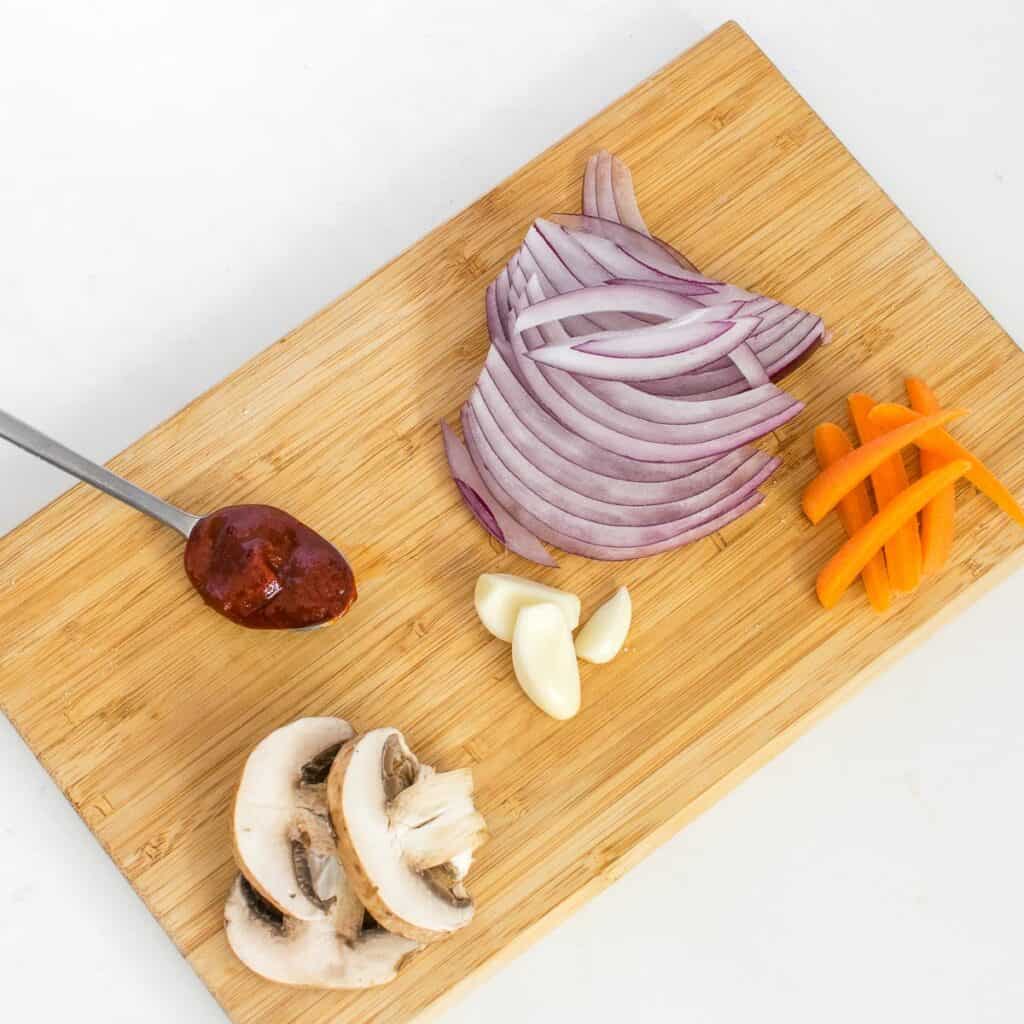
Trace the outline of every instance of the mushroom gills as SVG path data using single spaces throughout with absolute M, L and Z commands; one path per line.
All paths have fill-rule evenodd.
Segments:
M 392 981 L 408 957 L 419 948 L 415 942 L 379 929 L 364 932 L 352 942 L 337 933 L 335 918 L 329 915 L 313 921 L 301 921 L 281 914 L 239 874 L 229 896 L 225 909 L 225 926 L 229 944 L 243 964 L 266 979 L 284 985 L 330 989 L 352 989 L 374 987 Z
M 336 718 L 303 718 L 270 734 L 251 752 L 244 769 L 234 808 L 234 841 L 237 864 L 255 891 L 281 912 L 306 921 L 324 917 L 335 904 L 341 871 L 326 796 L 326 778 L 338 752 L 354 734 L 347 722 Z
M 303 765 L 300 771 L 299 781 L 302 785 L 313 786 L 325 784 L 331 767 L 343 744 L 339 742 L 326 748 Z

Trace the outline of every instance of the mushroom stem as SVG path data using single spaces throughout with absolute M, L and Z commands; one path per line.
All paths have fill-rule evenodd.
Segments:
M 470 804 L 467 808 L 450 809 L 418 828 L 410 829 L 402 835 L 401 841 L 406 861 L 414 870 L 421 871 L 449 862 L 454 857 L 467 850 L 472 851 L 479 847 L 487 838 L 486 827 L 483 817 Z
M 336 934 L 344 941 L 352 943 L 358 939 L 363 929 L 365 911 L 344 871 L 339 871 L 336 892 L 336 902 L 334 908 L 334 925 Z
M 403 825 L 414 829 L 438 817 L 453 805 L 471 800 L 473 793 L 473 779 L 471 770 L 466 769 L 437 773 L 422 767 L 418 778 L 412 785 L 398 793 L 388 806 L 388 814 L 392 825 Z

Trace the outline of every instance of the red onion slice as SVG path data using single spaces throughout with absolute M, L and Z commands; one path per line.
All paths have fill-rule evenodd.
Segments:
M 769 376 L 747 342 L 730 351 L 729 356 L 750 387 L 757 387 L 770 383 Z
M 759 450 L 743 447 L 716 458 L 686 465 L 701 465 L 699 469 L 676 479 L 653 481 L 633 481 L 609 476 L 573 459 L 586 459 L 587 455 L 578 443 L 580 439 L 569 436 L 568 457 L 530 431 L 488 376 L 483 374 L 469 401 L 475 418 L 489 436 L 502 436 L 533 465 L 547 476 L 557 480 L 572 490 L 615 505 L 658 505 L 682 500 L 703 492 L 716 485 L 749 459 L 754 458 L 763 463 L 771 460 L 767 454 Z M 601 469 L 608 467 L 602 459 Z
M 488 432 L 469 406 L 464 406 L 462 414 L 464 432 L 471 451 L 513 498 L 524 488 L 545 503 L 571 516 L 581 518 L 598 525 L 625 528 L 672 525 L 674 534 L 683 520 L 698 525 L 692 520 L 716 507 L 719 502 L 734 496 L 745 497 L 777 469 L 777 460 L 756 458 L 754 452 L 738 467 L 711 488 L 679 501 L 644 506 L 612 503 L 575 491 L 540 471 L 499 432 Z M 541 515 L 539 508 L 533 508 L 535 514 Z
M 486 530 L 508 549 L 531 561 L 548 566 L 557 567 L 557 563 L 538 540 L 515 520 L 490 493 L 469 453 L 457 436 L 445 422 L 440 421 L 445 451 L 452 477 L 464 501 L 474 516 Z
M 824 328 L 821 319 L 811 314 L 805 314 L 791 325 L 786 325 L 782 336 L 770 344 L 762 347 L 762 340 L 755 336 L 748 341 L 771 379 L 775 380 L 821 342 Z M 723 369 L 708 369 L 669 380 L 644 382 L 636 385 L 657 395 L 673 397 L 684 397 L 694 401 L 734 393 L 747 387 L 746 382 L 734 367 Z
M 594 217 L 598 217 L 596 185 L 597 154 L 593 154 L 588 159 L 585 169 L 582 190 L 582 208 L 585 214 Z
M 584 388 L 625 414 L 656 423 L 698 423 L 739 413 L 770 400 L 784 396 L 783 392 L 771 384 L 743 391 L 730 397 L 703 401 L 691 401 L 651 394 L 637 386 L 615 381 L 607 381 L 584 377 L 571 377 Z M 547 345 L 563 346 L 575 342 L 566 333 L 560 321 L 552 321 L 537 328 Z M 493 340 L 495 331 L 489 314 L 488 322 Z M 641 386 L 653 389 L 655 381 Z M 499 323 L 499 333 L 503 336 L 504 332 Z
M 593 419 L 568 402 L 552 385 L 537 366 L 531 363 L 522 337 L 514 333 L 510 339 L 511 349 L 530 393 L 537 403 L 572 432 L 607 451 L 643 461 L 660 462 L 682 462 L 720 455 L 759 438 L 792 418 L 802 409 L 802 405 L 786 396 L 778 405 L 759 406 L 753 415 L 741 414 L 742 427 L 730 425 L 729 432 L 716 436 L 712 428 L 699 423 L 696 429 L 711 435 L 693 442 L 653 441 L 636 438 Z M 695 428 L 665 427 L 666 432 L 680 432 Z
M 551 285 L 551 289 L 545 289 L 546 296 L 578 289 L 583 286 L 602 284 L 609 278 L 608 272 L 598 263 L 563 229 L 553 223 L 537 221 L 528 232 L 524 244 L 534 258 L 535 262 Z M 600 327 L 608 329 L 626 329 L 645 325 L 650 320 L 617 311 L 600 314 L 596 313 L 586 318 Z M 569 324 L 570 333 L 579 333 L 578 324 Z M 528 268 L 524 266 L 524 277 L 531 277 Z
M 668 319 L 682 316 L 694 309 L 695 303 L 687 298 L 657 289 L 634 285 L 618 285 L 607 284 L 581 289 L 552 297 L 528 308 L 520 316 L 516 327 L 521 330 L 553 320 L 578 315 L 586 315 L 596 312 L 624 312 L 645 313 Z
M 676 352 L 656 357 L 637 357 L 597 355 L 574 348 L 544 347 L 528 353 L 533 360 L 573 373 L 608 380 L 629 382 L 659 380 L 689 373 L 731 352 L 748 338 L 759 322 L 753 318 L 739 318 L 726 324 L 721 334 L 702 344 L 692 344 L 688 348 L 683 341 Z
M 545 262 L 553 261 L 560 269 L 555 273 L 566 287 L 560 289 L 537 259 L 534 251 L 524 244 L 519 251 L 518 266 L 510 271 L 509 279 L 514 289 L 524 292 L 528 278 L 536 276 L 546 297 L 554 297 L 560 294 L 580 289 L 582 285 L 571 276 L 567 278 L 563 276 L 567 271 L 548 248 Z M 625 313 L 613 311 L 603 313 L 595 312 L 587 316 L 573 316 L 565 319 L 566 330 L 572 334 L 588 334 L 597 329 L 618 330 L 634 328 L 644 322 Z M 533 243 L 537 246 L 537 235 Z
M 640 329 L 625 331 L 601 332 L 570 338 L 568 347 L 595 354 L 617 357 L 651 357 L 671 354 L 712 340 L 721 335 L 736 318 L 738 302 L 724 306 L 710 307 L 698 307 L 685 316 Z M 535 299 L 528 287 L 527 295 L 535 302 L 543 301 L 538 287 Z M 560 343 L 551 347 L 566 347 L 563 339 L 559 338 Z M 544 323 L 541 327 L 552 326 Z
M 698 422 L 669 424 L 642 419 L 623 412 L 605 401 L 573 376 L 540 365 L 540 372 L 553 391 L 582 415 L 607 428 L 635 439 L 670 445 L 705 443 L 745 431 L 785 413 L 797 414 L 800 406 L 794 399 L 779 390 L 771 388 L 773 395 L 752 407 L 739 408 L 732 414 L 705 418 Z M 493 342 L 502 352 L 508 352 L 514 362 L 513 371 L 518 368 L 516 348 L 508 343 L 506 335 L 498 330 L 492 337 Z M 527 351 L 535 351 L 543 345 L 543 338 L 537 335 L 541 328 L 523 331 L 521 337 Z M 534 396 L 557 417 L 561 418 L 547 391 L 538 395 L 534 389 Z M 529 369 L 521 369 L 517 376 L 528 390 L 532 390 Z
M 621 223 L 646 235 L 650 234 L 642 217 L 636 196 L 631 173 L 627 165 L 613 155 L 611 159 L 611 176 L 616 208 L 618 212 L 618 219 Z
M 466 441 L 474 461 L 489 488 L 501 495 L 500 500 L 511 499 L 512 505 L 505 508 L 512 514 L 520 508 L 550 528 L 563 534 L 587 539 L 592 543 L 610 547 L 633 547 L 659 543 L 708 522 L 724 511 L 742 502 L 770 475 L 775 467 L 763 466 L 755 473 L 741 469 L 733 474 L 734 483 L 714 502 L 688 514 L 669 521 L 648 525 L 610 525 L 563 510 L 535 493 L 504 466 L 470 421 Z
M 583 528 L 578 536 L 566 534 L 550 527 L 512 499 L 484 470 L 482 474 L 509 509 L 514 511 L 516 519 L 528 525 L 534 533 L 567 552 L 605 561 L 616 561 L 644 557 L 670 550 L 710 535 L 758 506 L 763 500 L 763 495 L 755 492 L 734 506 L 724 502 L 713 518 L 660 541 L 631 547 L 604 544 L 597 527 Z
M 615 202 L 611 170 L 611 154 L 601 149 L 597 155 L 595 174 L 595 184 L 598 215 L 604 218 L 616 221 L 620 220 Z
M 602 219 L 584 210 L 584 215 L 563 213 L 555 213 L 548 219 L 567 228 L 584 231 L 617 242 L 622 248 L 639 261 L 670 276 L 678 276 L 680 270 L 696 270 L 694 266 L 684 255 L 662 240 L 652 236 L 647 236 L 616 222 Z
M 632 454 L 622 455 L 604 448 L 572 430 L 549 413 L 522 385 L 496 348 L 492 348 L 485 363 L 485 370 L 476 384 L 493 410 L 492 398 L 496 389 L 522 423 L 539 439 L 568 459 L 597 473 L 622 480 L 638 482 L 665 482 L 685 477 L 706 467 L 723 453 L 718 452 L 694 460 L 659 462 L 638 458 Z
M 524 245 L 553 287 L 556 295 L 581 289 L 584 282 L 572 273 L 568 267 L 560 260 L 551 247 L 540 234 L 535 226 L 531 226 L 525 237 Z

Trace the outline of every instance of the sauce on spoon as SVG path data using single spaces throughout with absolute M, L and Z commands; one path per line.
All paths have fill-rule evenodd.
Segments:
M 186 542 L 184 561 L 188 578 L 207 604 L 240 626 L 262 629 L 291 629 L 325 624 L 343 615 L 358 596 L 353 572 L 343 555 L 325 539 L 291 515 L 275 507 L 263 505 L 241 505 L 222 508 L 199 520 Z

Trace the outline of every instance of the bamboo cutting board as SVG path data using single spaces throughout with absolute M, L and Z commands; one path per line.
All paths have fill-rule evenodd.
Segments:
M 928 378 L 942 399 L 977 410 L 957 431 L 1020 494 L 1024 488 L 1024 356 L 738 26 L 729 23 L 118 457 L 112 467 L 190 510 L 252 500 L 281 504 L 340 544 L 355 565 L 361 597 L 348 617 L 333 629 L 300 636 L 240 630 L 203 607 L 185 579 L 177 536 L 100 495 L 77 487 L 0 542 L 0 634 L 4 639 L 0 699 L 3 709 L 235 1022 L 406 1021 L 438 1005 L 531 942 L 622 873 L 891 658 L 1020 562 L 1024 535 L 974 493 L 961 489 L 956 548 L 949 568 L 882 618 L 871 613 L 858 587 L 830 614 L 814 601 L 813 577 L 841 539 L 838 522 L 811 528 L 799 511 L 798 495 L 815 470 L 810 433 L 815 422 L 843 416 L 843 398 L 855 386 L 895 400 L 905 373 Z M 436 422 L 454 418 L 485 357 L 483 290 L 537 215 L 576 209 L 584 158 L 603 145 L 632 165 L 643 212 L 656 233 L 676 243 L 705 271 L 823 314 L 836 339 L 788 379 L 786 388 L 808 403 L 806 413 L 767 440 L 785 459 L 762 509 L 694 547 L 632 564 L 604 565 L 564 556 L 560 570 L 538 570 L 500 551 L 469 518 L 447 476 Z M 480 910 L 473 926 L 419 956 L 392 986 L 358 994 L 291 991 L 264 983 L 233 960 L 222 932 L 222 904 L 232 878 L 228 807 L 246 752 L 267 732 L 299 715 L 341 714 L 359 727 L 398 725 L 426 760 L 473 768 L 493 839 L 480 855 L 472 885 Z M 572 723 L 556 723 L 539 713 L 514 684 L 508 646 L 487 637 L 473 617 L 470 594 L 480 571 L 522 571 L 581 593 L 586 614 L 620 581 L 630 584 L 637 612 L 627 652 L 609 667 L 583 666 L 584 710 Z

